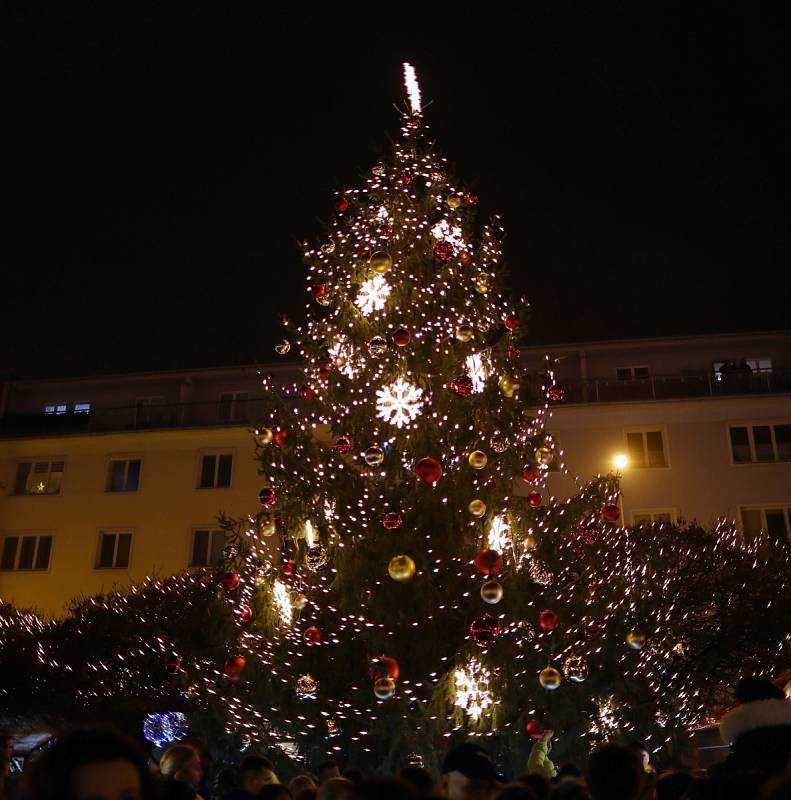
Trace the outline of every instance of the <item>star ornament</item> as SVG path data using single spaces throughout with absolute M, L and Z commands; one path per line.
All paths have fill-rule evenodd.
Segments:
M 412 422 L 420 413 L 423 404 L 422 397 L 424 391 L 407 382 L 402 377 L 393 383 L 377 390 L 377 413 L 381 419 L 400 428 Z

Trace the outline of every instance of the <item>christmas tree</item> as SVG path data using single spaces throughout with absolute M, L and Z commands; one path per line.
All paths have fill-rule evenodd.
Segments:
M 550 726 L 558 732 L 557 757 L 582 759 L 593 742 L 614 736 L 645 739 L 655 751 L 677 752 L 691 725 L 704 721 L 742 671 L 770 669 L 789 657 L 789 556 L 763 541 L 744 543 L 728 525 L 711 532 L 689 526 L 620 527 L 617 477 L 598 477 L 569 499 L 553 499 L 546 490 L 549 470 L 566 468 L 547 427 L 553 403 L 563 400 L 548 359 L 546 373 L 528 375 L 519 358 L 527 307 L 508 298 L 502 261 L 502 230 L 497 220 L 476 228 L 476 198 L 454 175 L 429 136 L 413 70 L 405 65 L 408 103 L 391 157 L 374 166 L 364 186 L 337 194 L 333 221 L 318 245 L 305 247 L 310 299 L 305 323 L 291 325 L 277 352 L 300 355 L 301 386 L 288 388 L 264 378 L 265 410 L 254 436 L 262 480 L 258 510 L 243 520 L 222 519 L 231 539 L 221 574 L 194 573 L 147 583 L 130 594 L 82 601 L 65 621 L 43 625 L 34 617 L 7 610 L 0 622 L 29 640 L 2 651 L 5 660 L 35 638 L 37 666 L 27 683 L 56 707 L 66 691 L 87 709 L 113 709 L 113 699 L 134 697 L 147 708 L 175 703 L 198 719 L 218 719 L 240 747 L 277 746 L 292 759 L 313 764 L 331 754 L 353 765 L 391 772 L 410 761 L 436 767 L 444 750 L 456 737 L 481 736 L 508 773 L 524 769 L 531 739 Z

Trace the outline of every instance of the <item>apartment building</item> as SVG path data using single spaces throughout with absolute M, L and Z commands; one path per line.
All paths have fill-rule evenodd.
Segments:
M 260 486 L 249 428 L 261 399 L 260 373 L 253 367 L 228 368 L 47 380 L 5 381 L 0 394 L 0 598 L 50 614 L 59 615 L 70 598 L 127 586 L 151 574 L 168 575 L 188 567 L 209 565 L 220 559 L 225 541 L 215 522 L 220 510 L 237 517 L 256 511 Z M 576 491 L 575 477 L 584 480 L 612 469 L 615 457 L 624 455 L 622 505 L 626 523 L 685 518 L 711 524 L 723 517 L 737 521 L 748 535 L 762 528 L 779 540 L 791 541 L 791 332 L 536 346 L 522 349 L 528 368 L 539 370 L 550 353 L 565 396 L 554 404 L 550 430 L 563 454 L 563 467 L 549 473 L 548 488 L 561 498 Z M 286 385 L 298 378 L 292 367 L 280 365 L 265 369 Z

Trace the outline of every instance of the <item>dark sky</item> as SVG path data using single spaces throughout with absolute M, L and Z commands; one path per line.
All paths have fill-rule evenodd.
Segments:
M 529 295 L 533 309 L 530 341 L 545 342 L 791 327 L 791 240 L 787 202 L 791 140 L 788 19 L 778 3 L 741 2 L 616 3 L 552 2 L 292 3 L 288 11 L 271 2 L 25 2 L 3 3 L 0 30 L 3 62 L 3 213 L 0 370 L 18 375 L 79 373 L 273 360 L 280 311 L 300 314 L 307 294 L 296 241 L 319 235 L 318 219 L 332 216 L 332 190 L 356 183 L 397 130 L 401 60 L 414 62 L 431 105 L 426 115 L 442 149 L 480 196 L 483 212 L 501 211 L 508 234 L 506 253 L 517 293 Z

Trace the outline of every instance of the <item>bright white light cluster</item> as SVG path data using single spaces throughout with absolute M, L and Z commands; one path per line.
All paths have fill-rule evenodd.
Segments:
M 412 115 L 421 113 L 421 93 L 414 67 L 408 63 L 403 63 L 404 73 L 404 79 Z
M 356 356 L 355 349 L 346 339 L 340 338 L 328 349 L 329 356 L 336 368 L 343 374 L 352 379 L 355 378 L 356 373 L 355 364 Z
M 381 419 L 400 428 L 409 423 L 417 417 L 423 404 L 422 398 L 423 390 L 407 382 L 402 377 L 393 383 L 377 390 L 377 413 Z
M 511 528 L 506 517 L 502 514 L 493 518 L 489 529 L 487 543 L 489 548 L 501 553 L 511 546 Z
M 468 662 L 465 668 L 457 668 L 454 675 L 455 683 L 455 705 L 464 710 L 467 715 L 477 721 L 480 717 L 493 703 L 492 697 L 489 689 L 490 671 L 473 656 Z
M 485 387 L 485 382 L 489 374 L 489 360 L 486 354 L 482 353 L 472 353 L 465 361 L 467 372 L 473 383 L 473 393 L 478 393 L 483 391 Z
M 366 317 L 375 311 L 378 311 L 384 308 L 387 299 L 392 289 L 381 275 L 375 275 L 370 279 L 365 281 L 361 286 L 355 301 L 355 303 Z
M 461 250 L 465 248 L 466 244 L 463 235 L 462 228 L 457 226 L 451 227 L 447 221 L 443 219 L 432 228 L 432 234 L 435 239 L 445 241 L 451 244 L 457 250 Z
M 287 588 L 281 581 L 276 580 L 273 587 L 274 595 L 274 601 L 282 621 L 286 626 L 290 626 L 292 622 L 293 611 Z

